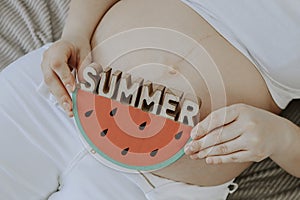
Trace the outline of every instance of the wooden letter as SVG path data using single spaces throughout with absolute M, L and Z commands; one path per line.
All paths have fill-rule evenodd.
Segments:
M 167 89 L 165 93 L 163 98 L 163 102 L 160 114 L 161 116 L 174 120 L 176 120 L 179 112 L 180 110 L 179 102 L 180 102 L 183 95 L 183 92 L 173 89 Z
M 196 103 L 190 99 L 191 98 L 186 97 L 183 102 L 181 109 L 181 110 L 178 121 L 182 123 L 186 124 L 190 126 L 195 126 L 199 121 L 199 112 L 201 104 L 201 102 L 202 101 L 198 100 L 199 103 Z
M 83 71 L 83 77 L 85 82 L 84 83 L 80 83 L 80 88 L 85 91 L 89 92 L 96 93 L 96 90 L 100 79 L 99 74 L 98 76 L 100 70 L 102 70 L 101 66 L 95 63 L 91 63 L 90 65 L 86 67 Z
M 116 99 L 119 102 L 128 104 L 132 106 L 135 106 L 138 94 L 139 94 L 143 81 L 143 79 L 142 78 L 138 78 L 138 79 L 132 82 L 131 77 L 131 75 L 127 74 L 125 74 L 124 77 L 121 78 L 120 81 L 118 92 Z
M 110 68 L 106 68 L 100 75 L 101 79 L 100 80 L 98 91 L 98 95 L 109 98 L 113 98 L 118 89 L 119 80 L 122 74 L 122 72 L 118 70 L 116 71 L 111 75 L 112 69 Z
M 159 110 L 160 106 L 160 103 L 163 93 L 165 87 L 161 85 L 155 84 L 153 84 L 149 81 L 148 81 L 143 85 L 142 89 L 139 102 L 138 107 L 139 108 L 145 111 L 150 112 L 154 114 L 157 114 Z

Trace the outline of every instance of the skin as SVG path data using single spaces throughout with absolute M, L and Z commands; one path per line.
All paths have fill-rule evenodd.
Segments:
M 295 177 L 299 177 L 299 166 L 300 162 L 299 153 L 300 128 L 289 121 L 278 116 L 257 108 L 242 104 L 236 104 L 216 110 L 195 126 L 191 133 L 191 138 L 194 140 L 185 146 L 185 153 L 193 159 L 205 159 L 208 164 L 215 164 L 239 162 L 248 162 L 250 161 L 259 162 L 268 157 L 269 157 Z
M 253 65 L 221 36 L 203 19 L 189 7 L 179 1 L 166 0 L 162 1 L 131 0 L 125 1 L 101 1 L 96 5 L 91 6 L 84 15 L 84 5 L 78 6 L 80 2 L 73 1 L 67 22 L 61 40 L 53 44 L 45 54 L 42 66 L 45 77 L 45 81 L 68 115 L 72 116 L 71 107 L 72 103 L 66 88 L 74 89 L 74 78 L 70 69 L 77 68 L 80 76 L 81 64 L 88 53 L 89 49 L 93 49 L 92 57 L 93 61 L 104 66 L 110 65 L 113 69 L 119 69 L 161 84 L 184 91 L 188 91 L 202 99 L 201 114 L 201 121 L 193 130 L 192 134 L 193 140 L 185 149 L 187 155 L 168 167 L 152 173 L 159 176 L 174 180 L 202 186 L 217 185 L 228 181 L 237 176 L 254 161 L 259 161 L 269 156 L 283 168 L 294 175 L 299 176 L 298 168 L 300 167 L 299 158 L 300 152 L 296 147 L 299 142 L 299 128 L 293 124 L 274 114 L 280 111 L 273 101 L 261 76 Z M 192 38 L 200 44 L 213 60 L 219 70 L 226 95 L 213 84 L 209 84 L 209 80 L 213 80 L 215 76 L 213 70 L 205 76 L 195 76 L 191 71 L 191 66 L 183 59 L 165 52 L 144 49 L 134 53 L 129 53 L 111 63 L 107 58 L 117 56 L 113 48 L 98 45 L 108 38 L 121 32 L 145 26 L 167 28 L 178 31 Z M 204 56 L 196 65 L 198 71 L 203 72 L 208 69 L 201 66 L 211 66 Z M 135 43 L 135 39 L 124 38 L 122 46 L 127 47 Z M 132 67 L 152 61 L 160 63 L 160 65 L 146 65 L 136 68 Z M 146 73 L 150 66 L 155 67 L 156 73 Z M 190 48 L 184 43 L 174 43 L 182 48 Z M 80 27 L 73 21 L 84 19 Z M 275 131 L 274 122 L 278 126 L 275 133 L 276 137 L 270 136 Z M 221 137 L 215 134 L 215 129 L 220 129 Z M 243 152 L 243 156 L 235 154 L 235 150 Z M 209 91 L 215 91 L 214 99 Z M 91 47 L 88 41 L 86 38 L 91 38 Z M 255 119 L 261 119 L 260 123 L 256 123 Z M 92 19 L 83 17 L 88 14 Z M 111 47 L 119 44 L 112 43 Z M 86 28 L 87 32 L 80 32 Z M 205 144 L 203 140 L 211 142 Z M 80 9 L 80 16 L 77 15 Z M 68 83 L 72 87 L 67 87 Z M 225 107 L 225 111 L 221 109 Z
M 225 40 L 202 18 L 190 8 L 179 1 L 160 1 L 132 0 L 130 1 L 120 1 L 109 10 L 99 24 L 91 41 L 94 62 L 120 70 L 156 83 L 160 83 L 170 88 L 175 88 L 200 97 L 202 101 L 200 111 L 202 119 L 214 110 L 237 103 L 244 103 L 274 112 L 278 110 L 271 97 L 264 82 L 256 68 L 242 55 Z M 159 176 L 178 181 L 204 186 L 221 184 L 230 180 L 237 176 L 252 163 L 251 162 L 208 165 L 204 159 L 193 160 L 185 156 L 173 164 L 153 173 Z M 132 32 L 128 35 L 123 33 L 140 27 L 160 27 L 180 32 L 197 41 L 203 48 L 202 50 L 190 45 L 188 41 L 181 41 L 171 34 L 168 35 L 170 43 L 163 36 L 158 42 L 169 48 L 173 45 L 181 48 L 188 52 L 198 52 L 194 54 L 190 53 L 192 58 L 200 57 L 195 60 L 194 66 L 200 73 L 195 72 L 187 61 L 189 54 L 182 58 L 168 52 L 156 50 L 142 49 L 128 53 L 120 57 L 117 49 L 110 47 L 119 47 L 121 42 L 122 49 L 129 48 L 138 42 L 137 38 L 152 38 L 151 34 L 147 32 Z M 122 34 L 108 45 L 103 45 L 111 36 Z M 208 57 L 210 55 L 218 70 L 216 72 Z M 154 73 L 150 73 L 151 68 L 155 69 Z M 220 71 L 221 77 L 217 76 Z M 113 27 L 110 22 L 114 22 Z M 257 97 L 257 93 L 262 94 Z
M 114 0 L 101 1 L 93 0 L 88 0 L 84 1 L 80 0 L 72 0 L 70 4 L 70 8 L 63 31 L 61 39 L 55 42 L 50 48 L 45 51 L 41 65 L 44 76 L 44 82 L 48 85 L 49 89 L 56 98 L 61 106 L 63 107 L 67 115 L 71 117 L 73 116 L 72 109 L 72 101 L 69 93 L 75 89 L 75 78 L 72 72 L 74 69 L 78 71 L 79 76 L 79 80 L 83 80 L 81 76 L 84 65 L 85 66 L 91 62 L 91 58 L 90 53 L 91 49 L 90 44 L 90 40 L 95 28 L 107 10 L 118 1 Z

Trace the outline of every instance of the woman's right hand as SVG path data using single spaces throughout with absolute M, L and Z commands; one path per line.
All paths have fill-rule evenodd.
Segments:
M 68 116 L 71 117 L 73 116 L 72 109 L 72 101 L 69 93 L 73 92 L 75 88 L 75 78 L 73 74 L 72 75 L 73 69 L 77 71 L 81 68 L 88 65 L 91 61 L 90 51 L 91 51 L 89 40 L 83 41 L 79 40 L 76 42 L 71 42 L 67 40 L 60 39 L 51 45 L 44 53 L 42 62 L 41 66 L 44 77 L 44 80 L 50 91 L 56 98 L 58 102 L 62 107 L 65 111 Z

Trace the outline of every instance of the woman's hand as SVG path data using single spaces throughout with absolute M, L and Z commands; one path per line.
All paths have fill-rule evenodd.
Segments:
M 69 93 L 73 92 L 75 88 L 75 78 L 73 74 L 72 75 L 73 70 L 77 70 L 83 66 L 87 65 L 91 62 L 90 55 L 91 47 L 88 39 L 86 40 L 82 40 L 78 39 L 75 43 L 68 40 L 61 39 L 52 44 L 45 52 L 43 56 L 42 64 L 41 64 L 45 82 L 49 88 L 50 92 L 54 95 L 59 103 L 63 108 L 67 114 L 71 117 L 73 116 L 72 109 L 72 101 Z
M 244 162 L 253 161 L 258 162 L 284 149 L 288 148 L 290 142 L 288 136 L 284 134 L 287 132 L 286 120 L 274 114 L 264 110 L 243 104 L 236 104 L 215 111 L 194 127 L 191 133 L 191 138 L 194 140 L 185 146 L 185 153 L 193 159 L 206 159 L 207 164 L 215 164 L 237 162 Z

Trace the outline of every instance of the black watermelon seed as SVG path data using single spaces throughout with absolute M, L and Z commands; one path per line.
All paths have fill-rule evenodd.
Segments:
M 181 138 L 183 131 L 178 132 L 175 136 L 175 139 L 179 140 Z
M 108 131 L 108 129 L 106 129 L 104 130 L 99 134 L 103 137 L 106 136 L 106 135 Z
M 129 149 L 129 147 L 124 149 L 123 149 L 121 153 L 122 155 L 126 155 L 128 153 Z
M 116 114 L 117 110 L 117 108 L 114 108 L 112 111 L 111 109 L 110 116 L 114 116 Z
M 153 150 L 150 154 L 151 157 L 157 156 L 156 155 L 158 151 L 158 149 Z
M 144 130 L 147 124 L 147 122 L 143 122 L 143 123 L 139 125 L 139 129 L 142 130 Z
M 93 112 L 93 110 L 89 110 L 91 111 L 87 111 L 85 114 L 85 117 L 90 117 Z

